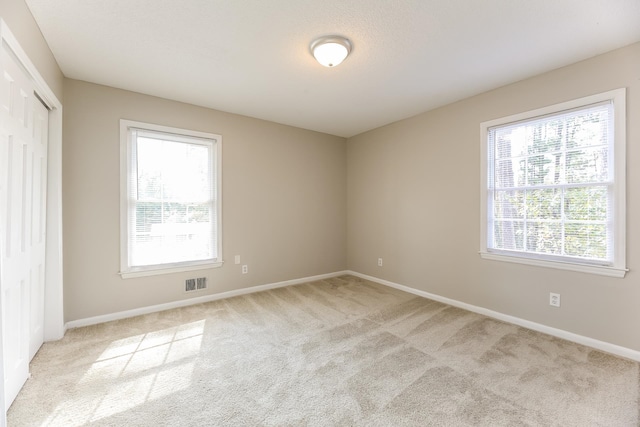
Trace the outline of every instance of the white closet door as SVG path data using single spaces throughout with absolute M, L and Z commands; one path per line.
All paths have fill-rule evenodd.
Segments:
M 5 401 L 8 408 L 28 377 L 28 365 L 31 358 L 42 344 L 43 336 L 46 194 L 47 111 L 34 94 L 34 86 L 28 74 L 3 43 L 0 53 L 0 252 L 1 262 L 0 285 L 2 312 Z
M 31 258 L 29 262 L 31 271 L 30 290 L 30 312 L 29 361 L 33 358 L 43 343 L 44 337 L 44 311 L 45 279 L 46 227 L 47 165 L 48 119 L 48 111 L 39 100 L 34 99 L 32 103 L 33 107 L 33 132 L 32 143 L 33 151 L 30 159 L 31 165 L 32 187 L 31 198 L 32 202 L 31 210 L 28 214 L 31 220 L 30 231 Z

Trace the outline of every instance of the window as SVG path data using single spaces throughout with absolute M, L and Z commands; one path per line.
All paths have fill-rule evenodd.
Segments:
M 120 123 L 121 141 L 121 274 L 124 278 L 221 266 L 221 204 L 220 197 L 221 157 L 221 137 L 217 135 L 136 122 L 122 119 Z
M 482 258 L 515 262 L 623 277 L 625 271 L 625 90 L 619 89 L 613 91 L 533 111 L 487 122 L 481 124 L 482 140 L 481 253 Z

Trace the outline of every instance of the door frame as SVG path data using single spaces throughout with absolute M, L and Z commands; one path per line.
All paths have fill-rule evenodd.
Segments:
M 47 192 L 45 278 L 44 339 L 46 341 L 61 339 L 65 333 L 63 302 L 63 256 L 62 249 L 63 245 L 62 224 L 62 105 L 56 96 L 22 48 L 4 20 L 0 16 L 0 44 L 5 44 L 10 48 L 32 79 L 38 95 L 49 109 L 47 172 Z M 6 410 L 3 397 L 0 401 L 0 423 L 5 418 Z M 0 371 L 1 378 L 0 395 L 4 396 L 4 366 Z M 2 331 L 0 327 L 0 363 L 2 362 L 3 346 Z M 0 326 L 2 326 L 2 307 L 0 303 Z

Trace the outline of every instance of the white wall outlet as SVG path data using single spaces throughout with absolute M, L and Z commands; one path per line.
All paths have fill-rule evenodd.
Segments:
M 378 258 L 377 265 L 380 267 L 384 266 L 383 265 L 383 260 L 382 258 Z
M 550 305 L 556 307 L 560 307 L 561 299 L 560 294 L 556 293 L 550 293 L 549 302 Z
M 240 255 L 235 255 L 234 263 L 237 265 L 239 265 L 241 261 L 240 259 Z
M 242 274 L 247 274 L 248 272 L 248 265 L 243 265 L 242 268 Z

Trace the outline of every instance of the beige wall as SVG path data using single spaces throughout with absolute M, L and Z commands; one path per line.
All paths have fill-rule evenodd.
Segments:
M 449 105 L 349 139 L 347 143 L 348 163 L 348 267 L 352 270 L 474 305 L 640 351 L 640 272 L 640 114 L 640 43 Z M 480 123 L 489 120 L 605 91 L 627 86 L 627 255 L 629 274 L 621 279 L 479 259 Z M 563 307 L 559 309 L 548 306 L 549 292 L 561 293 Z M 376 267 L 377 257 L 384 257 L 384 267 Z
M 64 87 L 65 107 L 63 162 L 65 321 L 69 321 L 241 288 L 339 271 L 346 269 L 346 139 L 102 86 L 66 79 Z M 220 134 L 223 141 L 223 255 L 225 263 L 223 268 L 122 280 L 119 275 L 119 122 L 121 118 Z M 206 293 L 183 294 L 184 279 L 200 275 L 208 276 L 209 288 Z M 240 266 L 233 263 L 234 255 L 241 255 L 243 264 L 249 264 L 249 274 L 241 275 Z
M 58 99 L 62 103 L 63 87 L 63 75 L 57 64 L 34 19 L 24 0 L 2 0 L 0 3 L 0 16 L 6 23 L 20 44 L 22 48 L 27 54 Z

